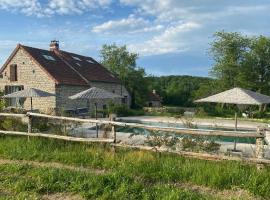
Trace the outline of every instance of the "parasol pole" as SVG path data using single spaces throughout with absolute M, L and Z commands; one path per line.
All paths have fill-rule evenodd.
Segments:
M 31 103 L 31 113 L 33 111 L 32 102 L 32 97 L 30 97 Z
M 97 121 L 97 103 L 95 101 L 95 118 Z M 96 136 L 98 139 L 98 124 L 96 122 Z
M 237 112 L 235 112 L 235 131 L 237 131 L 237 122 L 238 124 Z M 236 137 L 234 140 L 234 151 L 236 151 Z

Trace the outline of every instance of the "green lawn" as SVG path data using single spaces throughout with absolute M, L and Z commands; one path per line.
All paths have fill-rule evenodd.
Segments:
M 4 159 L 37 161 L 49 163 L 56 162 L 72 166 L 81 166 L 91 169 L 103 169 L 106 173 L 100 174 L 48 167 L 39 167 L 25 164 L 24 162 L 15 164 L 0 164 L 0 195 L 2 192 L 5 200 L 16 194 L 16 198 L 27 199 L 39 199 L 43 194 L 64 193 L 76 193 L 87 199 L 203 199 L 218 199 L 215 195 L 177 186 L 183 184 L 190 184 L 212 189 L 214 191 L 231 190 L 237 188 L 247 191 L 257 197 L 268 199 L 270 198 L 270 167 L 258 171 L 255 165 L 247 165 L 239 162 L 231 161 L 219 161 L 221 162 L 208 161 L 186 158 L 170 154 L 159 154 L 137 150 L 119 149 L 115 152 L 109 146 L 66 142 L 50 139 L 45 139 L 31 138 L 29 143 L 26 137 L 15 137 L 0 135 L 0 158 Z

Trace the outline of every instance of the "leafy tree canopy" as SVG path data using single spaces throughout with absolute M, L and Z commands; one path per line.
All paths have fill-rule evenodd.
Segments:
M 100 50 L 101 61 L 104 66 L 113 73 L 118 76 L 118 77 L 130 93 L 132 98 L 132 107 L 134 108 L 143 106 L 144 104 L 147 92 L 147 85 L 145 77 L 145 73 L 144 69 L 137 66 L 136 61 L 138 58 L 138 54 L 131 53 L 127 50 L 126 46 L 117 46 L 114 44 L 110 45 L 103 45 L 101 51 Z

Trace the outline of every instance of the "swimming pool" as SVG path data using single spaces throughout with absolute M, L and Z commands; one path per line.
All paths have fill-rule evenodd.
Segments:
M 184 124 L 179 123 L 175 123 L 167 122 L 169 123 L 163 122 L 152 122 L 148 121 L 130 120 L 120 120 L 122 119 L 118 120 L 118 121 L 130 123 L 136 123 L 148 125 L 152 126 L 180 128 L 188 128 L 183 125 Z M 118 127 L 117 130 L 119 132 L 129 133 L 137 135 L 149 135 L 155 132 L 141 128 L 122 127 Z M 206 140 L 210 140 L 220 142 L 234 142 L 235 138 L 231 137 L 213 136 L 201 136 Z M 196 128 L 200 129 L 221 130 L 231 131 L 235 130 L 233 128 L 229 128 L 213 126 L 198 125 Z M 237 143 L 255 144 L 255 138 L 236 138 Z M 195 136 L 174 134 L 173 132 L 169 132 L 170 135 L 175 136 L 180 138 L 189 137 L 193 137 Z M 241 131 L 251 132 L 253 131 L 254 133 L 254 130 L 246 129 L 241 129 Z M 160 132 L 161 134 L 165 134 L 165 132 Z

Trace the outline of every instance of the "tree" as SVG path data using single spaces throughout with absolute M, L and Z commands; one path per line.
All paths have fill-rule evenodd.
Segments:
M 162 98 L 163 100 L 163 104 L 167 105 L 178 106 L 194 106 L 193 100 L 194 101 L 194 97 L 198 97 L 195 93 L 200 87 L 200 85 L 204 84 L 208 84 L 213 80 L 209 78 L 202 77 L 182 76 L 166 76 L 156 77 L 150 76 L 152 77 L 147 77 L 149 87 L 149 91 L 155 89 Z
M 220 32 L 214 33 L 215 39 L 211 45 L 210 54 L 212 54 L 215 64 L 210 73 L 212 75 L 219 80 L 221 86 L 221 90 L 227 89 L 238 86 L 240 87 L 245 84 L 245 80 L 243 80 L 243 62 L 245 58 L 246 54 L 249 50 L 251 45 L 251 39 L 236 32 L 232 33 Z
M 145 77 L 145 73 L 144 69 L 137 66 L 136 61 L 138 58 L 138 54 L 131 53 L 127 50 L 126 46 L 121 46 L 119 47 L 114 44 L 112 45 L 103 45 L 100 52 L 101 60 L 102 64 L 110 71 L 116 75 L 120 79 L 122 83 L 127 89 L 130 92 L 132 100 L 132 107 L 134 108 L 143 106 L 145 101 L 146 96 L 148 92 L 147 88 L 147 83 Z
M 250 51 L 246 53 L 244 63 L 243 62 L 244 67 L 243 69 L 244 79 L 246 82 L 246 87 L 247 87 L 254 90 L 264 94 L 270 94 L 270 42 L 270 38 L 264 37 L 265 36 L 260 36 L 252 39 L 251 47 Z

